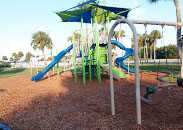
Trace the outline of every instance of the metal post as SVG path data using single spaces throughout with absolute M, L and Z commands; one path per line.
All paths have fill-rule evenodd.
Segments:
M 133 33 L 134 41 L 134 50 L 135 56 L 134 60 L 135 64 L 135 79 L 136 95 L 136 104 L 137 120 L 137 124 L 141 124 L 141 105 L 140 94 L 140 90 L 139 73 L 139 65 L 138 48 L 138 38 L 137 34 L 136 29 L 131 21 L 126 19 L 120 19 L 116 21 L 113 25 L 109 33 L 108 41 L 108 45 L 109 61 L 109 65 L 110 79 L 110 83 L 111 99 L 111 109 L 112 115 L 115 115 L 115 111 L 114 98 L 114 94 L 113 79 L 112 68 L 112 64 L 111 43 L 112 34 L 116 26 L 120 23 L 127 23 L 130 27 Z
M 60 77 L 60 73 L 59 66 L 59 61 L 57 64 L 57 77 Z M 56 53 L 58 56 L 58 51 L 56 49 Z

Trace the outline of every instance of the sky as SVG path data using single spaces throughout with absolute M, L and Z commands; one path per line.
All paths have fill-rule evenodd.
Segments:
M 12 55 L 12 53 L 21 51 L 25 54 L 30 51 L 33 54 L 43 54 L 38 50 L 36 51 L 32 49 L 31 44 L 32 35 L 38 31 L 44 31 L 49 34 L 53 42 L 53 55 L 56 55 L 56 51 L 60 52 L 68 47 L 71 43 L 67 42 L 67 38 L 72 35 L 73 32 L 80 29 L 80 23 L 66 23 L 62 22 L 59 16 L 53 12 L 59 11 L 63 11 L 78 4 L 81 0 L 65 0 L 67 1 L 59 0 L 0 0 L 0 60 L 2 60 L 2 56 L 7 56 L 8 60 Z M 151 4 L 145 0 L 106 0 L 107 5 L 119 7 L 129 8 L 133 8 L 139 6 L 140 7 L 131 11 L 128 16 L 128 19 L 139 20 L 157 21 L 170 22 L 176 22 L 176 13 L 175 6 L 173 1 L 161 1 L 155 4 Z M 170 44 L 176 44 L 176 31 L 175 27 L 171 26 L 165 26 L 163 29 L 164 36 L 162 40 L 158 40 L 157 46 L 164 46 Z M 130 39 L 132 36 L 131 30 L 127 25 L 123 24 L 122 28 L 125 32 L 126 37 L 123 40 L 123 44 L 127 47 L 131 47 Z M 157 25 L 153 26 L 148 24 L 147 29 L 147 34 L 156 29 L 162 32 L 162 27 Z M 137 32 L 141 34 L 145 33 L 144 25 L 135 25 Z M 180 5 L 182 14 L 183 16 L 183 0 L 179 0 Z M 51 54 L 51 50 L 46 50 L 46 54 Z M 110 28 L 115 21 L 112 21 L 109 26 Z M 119 26 L 115 29 L 119 32 Z M 88 26 L 91 28 L 91 25 Z

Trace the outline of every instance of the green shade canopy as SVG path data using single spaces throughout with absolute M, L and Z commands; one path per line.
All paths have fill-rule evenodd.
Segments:
M 69 9 L 64 11 L 56 12 L 56 14 L 60 16 L 62 20 L 62 22 L 81 22 L 81 17 L 83 17 L 83 21 L 84 23 L 88 23 L 95 22 L 95 16 L 97 16 L 97 23 L 101 23 L 105 21 L 106 21 L 107 16 L 109 16 L 109 20 L 116 20 L 120 18 L 120 16 L 122 16 L 127 17 L 128 13 L 129 13 L 130 9 L 124 8 L 111 7 L 105 6 L 101 6 L 95 3 L 94 4 L 90 4 L 95 0 L 93 0 L 90 2 L 84 3 L 84 5 L 88 4 L 88 8 L 84 9 L 82 8 L 79 9 L 79 7 L 82 7 L 83 4 L 81 4 L 77 6 L 75 6 L 75 8 L 78 7 L 78 9 L 77 9 L 70 11 L 69 10 Z M 72 9 L 74 8 L 69 8 Z

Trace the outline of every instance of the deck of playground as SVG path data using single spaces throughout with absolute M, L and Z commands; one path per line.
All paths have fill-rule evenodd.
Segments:
M 33 130 L 43 129 L 47 130 L 54 129 L 105 129 L 105 130 L 112 129 L 153 129 L 183 129 L 183 113 L 182 109 L 183 103 L 183 88 L 175 86 L 169 93 L 168 99 L 162 104 L 151 106 L 142 104 L 142 125 L 136 125 L 136 109 L 135 98 L 134 77 L 134 73 L 129 78 L 119 80 L 121 81 L 114 80 L 115 99 L 116 111 L 116 116 L 111 116 L 110 105 L 109 78 L 106 76 L 102 76 L 102 81 L 101 85 L 96 78 L 90 83 L 88 79 L 85 86 L 82 85 L 82 76 L 78 78 L 78 83 L 74 84 L 74 78 L 70 72 L 65 72 L 58 78 L 56 74 L 52 76 L 50 81 L 46 76 L 40 81 L 35 83 L 30 81 L 31 75 L 14 76 L 6 78 L 0 78 L 0 87 L 2 91 L 0 91 L 0 123 L 1 123 L 13 129 L 26 130 Z M 141 93 L 144 94 L 145 90 L 145 86 L 152 86 L 160 83 L 156 79 L 156 73 L 152 73 L 144 72 L 141 78 Z M 163 76 L 164 74 L 160 73 L 159 75 Z

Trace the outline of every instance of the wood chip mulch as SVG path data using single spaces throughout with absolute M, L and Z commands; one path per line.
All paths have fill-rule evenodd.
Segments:
M 79 130 L 83 129 L 86 130 L 90 129 L 113 130 L 119 129 L 136 130 L 148 130 L 165 129 L 163 130 L 183 129 L 183 87 L 178 87 L 174 84 L 174 88 L 170 90 L 167 100 L 162 104 L 151 106 L 143 104 L 141 105 L 142 113 L 142 125 L 136 125 L 136 110 L 134 78 L 134 74 L 131 74 L 129 78 L 119 80 L 121 81 L 114 80 L 115 99 L 116 115 L 112 117 L 110 107 L 110 99 L 109 78 L 105 76 L 102 76 L 102 83 L 99 84 L 97 79 L 93 78 L 93 80 L 90 84 L 88 78 L 84 87 L 82 84 L 82 76 L 78 76 L 78 83 L 74 83 L 74 78 L 70 72 L 64 72 L 60 78 L 56 74 L 52 76 L 50 80 L 45 76 L 42 80 L 35 83 L 30 81 L 31 75 L 14 76 L 6 78 L 0 78 L 0 89 L 4 91 L 0 91 L 0 123 L 1 123 L 15 130 L 38 130 L 42 129 L 47 130 Z M 157 81 L 156 73 L 143 72 L 145 73 L 140 74 L 141 84 L 141 95 L 145 94 L 145 86 L 154 86 L 158 84 L 164 84 Z M 159 76 L 166 75 L 160 72 Z

